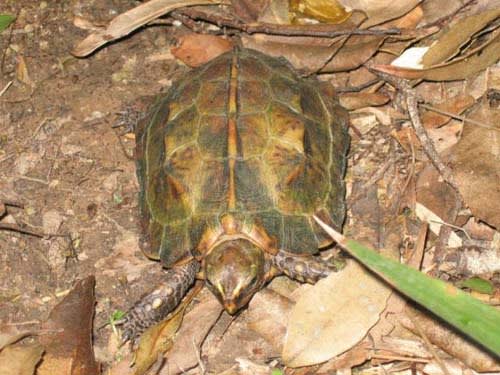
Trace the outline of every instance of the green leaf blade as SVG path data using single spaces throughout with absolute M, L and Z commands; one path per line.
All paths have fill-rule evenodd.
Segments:
M 395 288 L 480 343 L 494 353 L 500 356 L 500 311 L 472 297 L 466 293 L 441 280 L 432 278 L 412 268 L 385 257 L 357 242 L 352 240 L 345 240 L 342 246 L 365 266 L 381 277 Z
M 6 14 L 0 14 L 0 33 L 9 27 L 10 24 L 15 20 L 15 16 Z

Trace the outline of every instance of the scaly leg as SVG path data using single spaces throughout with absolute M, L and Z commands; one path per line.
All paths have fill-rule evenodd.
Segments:
M 162 285 L 144 297 L 131 308 L 127 314 L 123 329 L 123 342 L 130 340 L 134 340 L 144 332 L 147 328 L 160 321 L 176 308 L 193 283 L 200 266 L 198 262 L 194 260 L 181 266 L 175 267 L 166 271 L 166 280 Z
M 337 272 L 339 269 L 337 265 L 324 260 L 316 256 L 300 256 L 280 250 L 273 258 L 273 263 L 274 267 L 291 278 L 303 282 L 307 282 L 313 284 L 317 282 L 318 280 L 327 276 L 333 272 Z

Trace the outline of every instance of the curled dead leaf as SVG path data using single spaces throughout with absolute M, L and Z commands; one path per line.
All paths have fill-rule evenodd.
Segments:
M 18 329 L 15 325 L 0 325 L 0 351 L 5 347 L 14 343 L 25 337 L 32 335 L 36 333 L 35 331 L 27 330 L 22 330 Z
M 468 108 L 472 106 L 476 102 L 472 96 L 463 94 L 448 99 L 441 103 L 434 105 L 435 110 L 430 109 L 422 114 L 422 122 L 425 128 L 438 128 L 444 125 L 449 121 L 450 121 L 451 117 L 443 113 L 449 112 L 456 115 L 460 114 Z
M 390 99 L 387 95 L 380 93 L 372 93 L 360 92 L 358 93 L 347 93 L 339 95 L 339 99 L 342 106 L 349 110 L 353 110 L 366 107 L 385 105 Z
M 260 15 L 261 15 L 269 8 L 271 0 L 232 0 L 231 4 L 234 9 L 235 14 L 241 19 L 248 22 L 256 21 Z
M 42 328 L 46 331 L 38 337 L 46 352 L 42 362 L 38 368 L 37 374 L 42 375 L 56 374 L 87 375 L 99 374 L 99 364 L 95 361 L 92 344 L 92 326 L 95 300 L 94 293 L 95 278 L 91 276 L 78 282 L 68 295 L 52 310 L 47 321 L 43 323 Z
M 363 24 L 363 27 L 367 28 L 402 16 L 410 11 L 421 2 L 418 0 L 404 0 L 400 1 L 384 0 L 341 0 L 340 2 L 348 9 L 358 10 L 367 14 L 368 18 Z
M 500 228 L 500 211 L 497 206 L 500 201 L 500 191 L 499 187 L 500 175 L 500 129 L 498 125 L 500 121 L 500 109 L 490 108 L 486 99 L 470 117 L 476 120 L 496 124 L 496 128 L 489 129 L 465 123 L 462 137 L 456 146 L 451 150 L 450 161 L 453 172 L 463 199 L 477 218 L 498 229 Z
M 198 365 L 198 354 L 197 349 L 202 343 L 206 336 L 217 320 L 223 310 L 222 306 L 212 293 L 208 293 L 208 299 L 199 303 L 186 313 L 181 326 L 176 336 L 174 345 L 168 355 L 169 369 L 168 375 L 175 374 L 182 374 L 185 369 Z
M 182 36 L 178 41 L 178 46 L 171 49 L 172 54 L 177 58 L 184 62 L 187 66 L 196 67 L 202 65 L 223 53 L 232 49 L 233 44 L 228 40 L 218 36 L 205 34 L 196 34 L 192 33 Z
M 450 81 L 464 79 L 496 63 L 500 57 L 500 33 L 498 30 L 493 32 L 488 41 L 466 54 L 448 62 L 424 69 L 413 69 L 389 65 L 373 65 L 373 69 L 403 78 L 410 79 L 423 79 L 431 81 Z
M 220 1 L 214 0 L 151 0 L 117 16 L 113 19 L 105 29 L 95 31 L 78 44 L 71 53 L 75 56 L 80 57 L 84 57 L 90 54 L 98 48 L 105 44 L 129 34 L 130 32 L 167 13 L 177 8 L 186 6 L 216 4 L 220 3 Z
M 457 22 L 432 45 L 422 58 L 422 63 L 425 69 L 426 68 L 442 63 L 459 52 L 460 48 L 476 33 L 485 27 L 496 18 L 500 16 L 500 9 L 494 9 L 463 18 Z

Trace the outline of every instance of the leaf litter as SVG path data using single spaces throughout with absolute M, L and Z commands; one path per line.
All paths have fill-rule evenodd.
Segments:
M 91 375 L 100 373 L 99 364 L 95 361 L 92 343 L 92 335 L 94 308 L 95 301 L 93 292 L 95 280 L 92 276 L 78 282 L 65 298 L 52 310 L 48 319 L 31 330 L 23 330 L 13 325 L 0 327 L 0 337 L 2 341 L 0 348 L 0 374 L 39 375 L 50 374 L 73 375 Z M 15 343 L 26 337 L 33 338 L 30 342 Z
M 189 40 L 183 60 L 195 66 L 209 58 L 202 44 L 227 45 L 227 34 L 236 39 L 240 36 L 244 44 L 274 55 L 283 55 L 306 74 L 336 72 L 336 75 L 324 74 L 321 79 L 344 83 L 337 88 L 341 88 L 358 79 L 359 90 L 343 97 L 347 107 L 364 111 L 370 116 L 369 125 L 359 134 L 353 134 L 347 181 L 350 194 L 369 199 L 363 204 L 358 203 L 357 212 L 366 211 L 364 218 L 350 210 L 345 230 L 355 238 L 367 238 L 377 247 L 388 246 L 403 253 L 412 251 L 419 233 L 413 226 L 416 215 L 432 227 L 423 246 L 425 270 L 445 278 L 460 278 L 454 269 L 442 267 L 459 252 L 472 254 L 465 246 L 486 231 L 461 229 L 467 223 L 484 221 L 492 233 L 474 242 L 476 255 L 468 255 L 470 259 L 480 260 L 480 254 L 493 254 L 493 264 L 495 260 L 495 228 L 499 229 L 496 193 L 498 182 L 495 107 L 486 97 L 487 90 L 498 90 L 498 49 L 497 9 L 487 10 L 489 1 L 482 1 L 479 7 L 426 0 L 421 2 L 407 1 L 337 2 L 352 12 L 346 22 L 328 26 L 332 30 L 347 30 L 374 25 L 378 28 L 407 27 L 400 34 L 339 36 L 329 38 L 308 34 L 301 37 L 288 34 L 301 28 L 289 24 L 288 9 L 282 3 L 261 1 L 253 7 L 244 1 L 234 1 L 233 6 L 246 22 L 254 22 L 233 29 L 227 21 L 227 8 L 211 7 L 211 19 L 198 18 L 195 23 L 188 21 L 197 9 L 177 8 L 172 19 L 167 18 L 165 24 L 184 23 L 183 30 L 173 30 L 177 40 Z M 184 333 L 182 324 L 170 355 L 175 358 L 176 344 L 180 343 L 178 366 L 172 373 L 181 372 L 186 368 L 207 366 L 215 373 L 234 365 L 234 373 L 244 373 L 243 368 L 270 372 L 270 366 L 258 367 L 250 360 L 271 361 L 283 347 L 284 339 L 291 337 L 286 325 L 308 324 L 319 327 L 323 319 L 334 319 L 335 307 L 321 317 L 295 319 L 292 312 L 301 303 L 277 292 L 263 292 L 254 298 L 248 309 L 222 333 L 221 344 L 208 349 L 203 343 L 216 343 L 218 338 L 206 337 L 212 326 L 216 332 L 220 307 L 212 299 L 203 300 L 186 315 L 184 324 L 192 311 L 190 331 Z M 358 339 L 326 335 L 347 352 L 327 362 L 334 350 L 309 350 L 322 341 L 323 336 L 304 333 L 304 342 L 310 342 L 309 347 L 294 348 L 303 356 L 282 356 L 286 360 L 297 358 L 309 364 L 327 361 L 317 372 L 350 368 L 364 363 L 373 369 L 397 363 L 394 357 L 415 355 L 417 373 L 439 371 L 431 367 L 439 362 L 454 369 L 458 359 L 476 371 L 497 371 L 494 362 L 482 359 L 485 353 L 480 348 L 455 350 L 448 341 L 430 334 L 442 324 L 425 315 L 428 320 L 424 333 L 428 341 L 417 330 L 404 344 L 391 346 L 383 341 L 402 340 L 401 326 L 390 315 L 404 317 L 412 314 L 394 306 L 406 303 L 396 299 L 370 317 L 367 313 L 359 321 L 378 321 L 371 331 L 376 339 L 371 345 L 363 338 L 373 324 L 358 330 Z M 415 81 L 416 91 L 427 104 L 422 105 L 420 115 L 440 158 L 449 165 L 457 182 L 458 193 L 453 191 L 435 170 L 431 179 L 424 172 L 432 168 L 415 132 L 401 121 L 406 115 L 394 87 L 384 82 L 373 91 L 362 84 L 374 78 L 363 65 L 368 61 L 384 71 L 400 77 L 436 81 L 427 92 Z M 130 283 L 140 281 L 147 262 L 133 263 L 137 237 L 124 235 L 114 253 L 104 252 L 100 259 L 107 257 L 106 262 L 96 263 L 97 271 L 116 278 L 123 269 Z M 390 66 L 394 51 L 407 50 L 412 42 L 427 49 L 420 62 L 425 68 L 416 70 Z M 236 343 L 256 337 L 244 334 L 247 329 L 255 332 L 271 344 L 269 348 L 262 345 L 259 354 L 255 345 L 245 352 L 250 361 L 241 358 L 235 366 Z M 35 86 L 40 82 L 30 59 L 20 57 L 15 62 L 19 82 Z M 424 350 L 416 349 L 423 342 L 449 352 L 441 362 Z M 139 20 L 124 20 L 120 27 L 127 32 L 157 17 L 143 14 Z M 283 26 L 283 35 L 267 34 L 258 22 L 271 22 Z M 337 293 L 336 300 L 351 304 L 345 288 L 332 285 L 326 291 Z M 26 362 L 27 370 L 36 365 L 39 347 L 27 347 L 32 359 Z M 445 254 L 445 261 L 438 259 L 439 243 L 453 244 Z M 316 287 L 302 287 L 301 299 L 316 295 Z M 112 54 L 122 41 L 97 53 L 89 59 L 99 59 L 103 52 Z M 483 270 L 482 276 L 498 289 L 492 270 Z M 357 326 L 340 322 L 335 329 L 351 332 Z M 245 35 L 241 30 L 249 25 L 260 31 L 254 36 Z M 140 64 L 135 63 L 128 72 L 128 80 L 133 79 Z M 464 201 L 458 216 L 453 213 L 454 202 Z M 101 30 L 93 26 L 85 28 L 101 33 L 98 43 L 106 42 Z M 41 212 L 63 212 L 59 204 Z M 211 366 L 211 358 L 223 359 L 220 366 Z M 158 36 L 154 44 L 165 49 L 165 42 Z M 83 17 L 79 24 L 100 25 Z M 5 93 L 11 95 L 21 91 L 14 86 Z M 299 14 L 314 19 L 315 11 Z M 435 24 L 443 30 L 437 34 L 431 29 Z M 490 127 L 481 129 L 468 119 Z M 406 217 L 403 209 L 409 210 L 414 217 Z M 36 172 L 37 163 L 25 174 Z M 421 40 L 408 30 L 420 32 Z M 199 30 L 213 35 L 199 36 Z M 39 149 L 32 154 L 39 160 Z M 480 85 L 469 91 L 475 81 Z M 398 362 L 402 371 L 406 362 Z M 495 305 L 495 291 L 490 302 Z M 161 373 L 170 373 L 164 366 Z M 123 35 L 121 30 L 112 37 Z M 196 330 L 198 322 L 204 327 Z

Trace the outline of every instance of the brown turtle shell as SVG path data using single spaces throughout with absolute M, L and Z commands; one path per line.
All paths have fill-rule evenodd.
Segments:
M 349 142 L 347 132 L 347 114 L 325 85 L 314 79 L 303 79 L 282 59 L 273 58 L 250 49 L 235 49 L 186 74 L 173 84 L 170 90 L 158 99 L 149 116 L 137 129 L 137 168 L 140 187 L 140 203 L 143 220 L 143 235 L 142 248 L 149 257 L 161 260 L 166 267 L 192 254 L 201 257 L 220 239 L 243 236 L 259 244 L 264 250 L 272 253 L 278 249 L 300 254 L 312 254 L 330 242 L 311 217 L 314 213 L 335 227 L 340 227 L 345 215 L 343 178 L 346 161 L 345 157 Z

